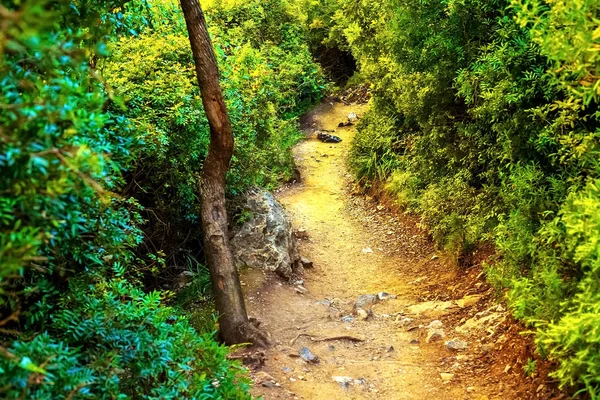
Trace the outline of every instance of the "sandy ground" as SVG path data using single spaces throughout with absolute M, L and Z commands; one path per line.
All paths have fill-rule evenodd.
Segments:
M 457 354 L 447 349 L 443 341 L 426 343 L 426 330 L 415 328 L 443 316 L 427 313 L 410 316 L 405 313 L 409 306 L 418 303 L 419 287 L 413 283 L 424 265 L 435 256 L 435 251 L 425 236 L 412 226 L 404 226 L 402 221 L 390 221 L 390 226 L 376 230 L 367 210 L 361 210 L 359 201 L 353 200 L 346 160 L 354 131 L 354 127 L 338 128 L 338 123 L 346 120 L 349 113 L 365 114 L 366 106 L 325 103 L 308 115 L 303 123 L 308 138 L 295 148 L 295 157 L 302 173 L 302 183 L 278 192 L 278 198 L 289 214 L 296 229 L 306 230 L 308 237 L 300 242 L 301 253 L 315 263 L 301 278 L 307 293 L 299 293 L 295 285 L 256 271 L 243 271 L 242 277 L 249 314 L 261 320 L 263 328 L 272 334 L 273 346 L 265 352 L 265 364 L 253 372 L 255 383 L 254 394 L 268 399 L 506 399 L 519 398 L 495 384 L 474 376 L 464 376 L 454 371 L 452 365 L 457 359 Z M 386 292 L 398 297 L 373 304 L 370 317 L 362 321 L 352 309 L 358 295 Z M 313 135 L 316 129 L 334 130 L 344 140 L 338 144 L 323 144 Z M 297 356 L 304 346 L 320 359 L 318 363 L 308 363 Z M 414 329 L 398 323 L 405 315 L 414 319 Z M 338 336 L 348 336 L 360 341 L 342 339 L 320 341 Z M 455 272 L 449 268 L 445 280 Z

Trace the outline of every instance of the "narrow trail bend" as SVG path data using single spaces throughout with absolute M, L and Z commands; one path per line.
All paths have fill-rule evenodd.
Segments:
M 253 393 L 268 399 L 510 399 L 514 397 L 495 383 L 487 383 L 476 376 L 461 376 L 452 369 L 458 353 L 449 351 L 442 341 L 427 343 L 423 329 L 411 329 L 398 323 L 407 307 L 417 303 L 418 287 L 413 282 L 419 276 L 419 269 L 436 253 L 425 236 L 417 229 L 389 216 L 389 226 L 378 231 L 366 208 L 350 194 L 346 159 L 354 131 L 351 127 L 337 129 L 338 123 L 345 120 L 351 111 L 363 116 L 366 106 L 347 106 L 338 103 L 321 105 L 306 117 L 303 126 L 308 135 L 316 129 L 334 130 L 344 140 L 338 144 L 325 144 L 312 137 L 299 144 L 295 150 L 295 158 L 302 172 L 302 183 L 280 191 L 278 198 L 292 218 L 295 228 L 306 230 L 308 238 L 300 241 L 300 252 L 315 264 L 302 278 L 307 292 L 300 295 L 293 286 L 272 277 L 265 279 L 261 271 L 242 271 L 242 277 L 249 313 L 261 321 L 265 329 L 271 333 L 274 345 L 267 351 L 265 365 L 253 374 L 256 383 Z M 357 296 L 380 292 L 395 294 L 398 298 L 382 301 L 372 306 L 372 315 L 365 321 L 352 314 Z M 308 363 L 297 357 L 301 347 L 308 347 L 319 359 L 319 363 Z M 425 325 L 442 316 L 428 315 L 408 316 L 414 319 L 413 325 Z M 357 342 L 348 340 L 312 341 L 338 336 L 349 336 L 365 340 Z

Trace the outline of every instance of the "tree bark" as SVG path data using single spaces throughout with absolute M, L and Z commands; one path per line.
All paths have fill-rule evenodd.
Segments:
M 220 314 L 219 319 L 221 337 L 227 345 L 248 342 L 264 346 L 268 343 L 266 336 L 261 332 L 248 319 L 238 274 L 234 261 L 229 241 L 225 197 L 226 176 L 233 153 L 234 144 L 233 131 L 219 83 L 219 73 L 215 55 L 209 35 L 204 15 L 198 0 L 180 0 L 186 23 L 195 63 L 197 77 L 203 104 L 210 128 L 210 142 L 208 154 L 202 169 L 200 188 L 201 202 L 201 215 L 204 238 L 205 249 L 217 310 Z

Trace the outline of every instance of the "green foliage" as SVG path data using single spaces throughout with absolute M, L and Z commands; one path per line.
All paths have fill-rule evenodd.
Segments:
M 53 323 L 50 333 L 45 333 L 28 342 L 14 342 L 9 350 L 12 358 L 0 361 L 1 381 L 10 398 L 62 399 L 77 394 L 77 398 L 107 399 L 141 397 L 148 399 L 177 399 L 184 398 L 207 399 L 225 398 L 238 399 L 251 398 L 243 393 L 248 387 L 248 382 L 241 377 L 241 369 L 233 366 L 226 360 L 227 349 L 217 344 L 211 334 L 200 335 L 189 325 L 188 321 L 173 309 L 162 305 L 160 293 L 154 292 L 146 294 L 125 281 L 117 279 L 107 282 L 103 281 L 87 287 L 82 282 L 74 282 L 68 295 L 61 300 L 60 308 L 52 317 Z M 55 332 L 62 340 L 52 339 Z
M 210 304 L 189 318 L 166 304 L 176 299 L 170 292 L 155 292 L 147 282 L 182 261 L 197 276 L 178 298 L 180 304 L 210 298 L 210 284 L 205 269 L 199 268 L 203 256 L 185 246 L 198 241 L 198 178 L 208 146 L 208 127 L 200 99 L 186 30 L 177 0 L 97 1 L 4 1 L 0 7 L 0 145 L 0 397 L 47 399 L 104 398 L 143 398 L 248 399 L 248 383 L 242 368 L 226 359 L 228 350 L 214 340 L 215 323 Z M 252 185 L 272 187 L 290 174 L 292 163 L 290 148 L 299 138 L 295 118 L 321 97 L 325 86 L 320 69 L 312 60 L 301 23 L 284 0 L 213 6 L 208 14 L 222 77 L 222 84 L 235 130 L 236 148 L 228 185 L 231 196 Z
M 111 56 L 98 66 L 115 94 L 123 98 L 127 107 L 125 114 L 134 124 L 145 145 L 136 161 L 135 183 L 144 205 L 171 223 L 187 225 L 197 221 L 198 198 L 197 193 L 199 174 L 208 149 L 209 130 L 202 106 L 183 18 L 174 1 L 147 2 L 149 9 L 137 2 L 130 3 L 124 18 L 139 26 L 140 35 L 123 37 L 110 45 Z M 291 147 L 298 139 L 296 117 L 321 97 L 325 85 L 319 69 L 313 62 L 298 22 L 281 0 L 267 2 L 247 2 L 225 6 L 213 5 L 206 11 L 220 67 L 222 85 L 235 134 L 235 153 L 229 177 L 229 191 L 234 195 L 253 185 L 272 188 L 280 181 L 289 177 L 292 171 Z
M 598 77 L 599 7 L 594 1 L 453 0 L 435 1 L 392 0 L 383 2 L 361 1 L 340 1 L 329 22 L 334 24 L 319 35 L 349 47 L 360 65 L 360 73 L 372 82 L 374 100 L 369 114 L 362 119 L 352 151 L 352 166 L 359 179 L 367 185 L 380 180 L 407 210 L 418 213 L 438 244 L 452 253 L 458 263 L 479 242 L 488 241 L 496 244 L 497 258 L 487 269 L 489 280 L 500 289 L 508 287 L 507 298 L 515 315 L 536 327 L 539 352 L 561 362 L 555 375 L 563 385 L 579 388 L 597 398 L 600 394 L 597 317 L 599 309 L 597 263 L 600 235 L 597 229 L 599 164 Z

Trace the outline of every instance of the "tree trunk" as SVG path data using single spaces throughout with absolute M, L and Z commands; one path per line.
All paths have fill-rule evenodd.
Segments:
M 232 128 L 219 82 L 219 73 L 216 59 L 207 28 L 205 18 L 198 0 L 180 0 L 185 18 L 196 68 L 196 72 L 204 108 L 210 127 L 210 142 L 208 154 L 202 170 L 200 187 L 201 201 L 201 215 L 206 255 L 217 309 L 220 314 L 219 319 L 221 336 L 226 344 L 235 344 L 249 342 L 264 346 L 267 342 L 266 338 L 248 319 L 238 274 L 234 261 L 229 241 L 225 197 L 226 176 L 233 152 L 234 142 Z

